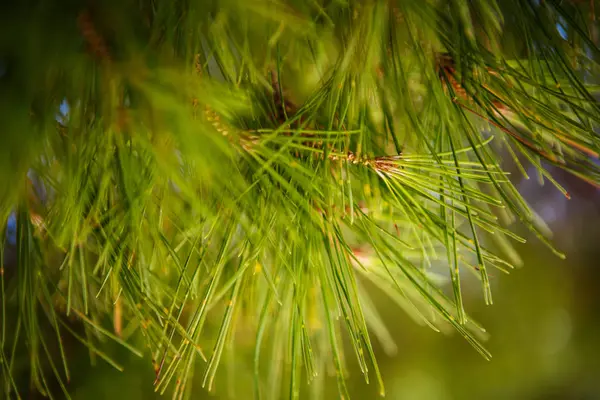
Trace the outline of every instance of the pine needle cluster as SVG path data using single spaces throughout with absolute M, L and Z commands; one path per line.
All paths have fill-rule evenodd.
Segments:
M 595 186 L 600 184 L 599 139 L 600 106 L 595 98 L 599 55 L 594 1 L 538 0 L 177 0 L 25 1 L 0 6 L 0 176 L 0 215 L 2 238 L 0 363 L 2 390 L 11 398 L 33 391 L 49 396 L 69 396 L 71 342 L 81 342 L 92 360 L 101 359 L 121 370 L 118 360 L 105 351 L 108 339 L 154 362 L 156 391 L 187 399 L 201 385 L 210 391 L 224 356 L 241 350 L 252 355 L 256 398 L 297 398 L 304 389 L 318 396 L 328 375 L 337 378 L 340 396 L 347 399 L 346 362 L 354 356 L 365 376 L 385 392 L 372 341 L 393 352 L 394 342 L 371 297 L 381 292 L 418 322 L 439 330 L 451 325 L 486 358 L 490 356 L 481 343 L 485 331 L 465 312 L 462 295 L 467 277 L 480 281 L 485 302 L 491 303 L 490 270 L 506 272 L 521 262 L 512 244 L 526 240 L 514 230 L 519 223 L 557 254 L 546 226 L 521 196 L 507 171 L 512 166 L 526 178 L 532 171 L 569 197 L 547 168 L 559 167 Z

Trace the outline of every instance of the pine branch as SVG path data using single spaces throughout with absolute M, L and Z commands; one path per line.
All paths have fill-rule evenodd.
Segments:
M 507 272 L 521 261 L 510 243 L 527 241 L 511 229 L 517 220 L 561 258 L 565 256 L 550 242 L 551 233 L 516 188 L 505 166 L 513 162 L 526 177 L 529 167 L 570 197 L 546 169 L 551 164 L 597 186 L 600 182 L 598 167 L 600 108 L 596 100 L 598 60 L 594 3 L 524 0 L 403 2 L 206 1 L 196 2 L 111 1 L 86 8 L 65 3 L 62 10 L 38 0 L 0 10 L 0 96 L 0 118 L 5 132 L 0 149 L 0 173 L 8 184 L 0 194 L 0 217 L 6 222 L 2 240 L 1 296 L 2 300 L 1 364 L 3 390 L 9 398 L 24 395 L 23 380 L 43 395 L 52 396 L 57 388 L 68 398 L 73 341 L 88 349 L 92 363 L 98 358 L 121 370 L 120 358 L 106 352 L 105 340 L 115 341 L 135 355 L 152 357 L 155 391 L 189 399 L 199 385 L 210 391 L 219 385 L 221 366 L 235 351 L 252 359 L 256 398 L 300 397 L 308 381 L 317 394 L 328 375 L 335 375 L 341 397 L 347 398 L 347 359 L 354 356 L 368 383 L 374 378 L 381 394 L 385 392 L 371 337 L 391 353 L 396 347 L 371 298 L 383 292 L 415 321 L 439 331 L 454 328 L 486 358 L 484 330 L 467 314 L 462 295 L 468 273 L 480 281 L 485 302 L 492 303 L 490 279 L 494 271 Z

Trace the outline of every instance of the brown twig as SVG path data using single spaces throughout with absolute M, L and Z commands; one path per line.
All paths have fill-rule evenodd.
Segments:
M 110 64 L 111 62 L 111 55 L 106 42 L 101 34 L 97 30 L 90 11 L 86 9 L 80 12 L 77 18 L 77 24 L 83 37 L 87 44 L 89 51 L 100 61 Z
M 546 153 L 517 133 L 507 128 L 476 111 L 465 104 L 472 103 L 472 100 L 467 92 L 457 80 L 455 76 L 455 61 L 447 54 L 441 54 L 437 56 L 437 68 L 440 79 L 447 79 L 457 97 L 452 100 L 463 108 L 500 129 L 526 146 L 541 155 L 554 162 L 559 162 L 557 158 L 551 154 Z M 573 148 L 592 157 L 598 158 L 599 154 L 595 151 L 585 146 L 570 139 L 563 133 L 554 131 L 554 134 L 560 141 Z M 496 115 L 510 113 L 511 109 L 501 97 L 485 84 L 482 84 L 483 89 L 498 99 L 492 100 L 492 104 L 495 108 L 494 112 Z M 535 116 L 526 110 L 521 111 L 531 119 L 536 119 Z M 492 69 L 488 67 L 488 73 L 496 75 L 497 73 Z M 464 102 L 458 101 L 459 99 Z

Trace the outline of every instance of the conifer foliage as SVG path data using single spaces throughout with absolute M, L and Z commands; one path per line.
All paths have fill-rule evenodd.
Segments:
M 48 396 L 68 396 L 71 371 L 70 355 L 79 347 L 89 349 L 89 357 L 121 368 L 118 357 L 107 350 L 109 340 L 154 363 L 156 391 L 187 399 L 197 390 L 211 389 L 229 353 L 247 354 L 255 378 L 255 398 L 296 398 L 305 391 L 317 397 L 324 379 L 337 379 L 340 396 L 347 399 L 346 362 L 354 356 L 366 378 L 385 392 L 373 349 L 375 340 L 391 352 L 395 345 L 371 296 L 382 294 L 418 322 L 436 329 L 452 326 L 486 358 L 482 329 L 464 310 L 462 296 L 467 281 L 480 280 L 484 301 L 492 304 L 489 271 L 508 271 L 521 261 L 511 245 L 526 241 L 513 228 L 523 226 L 557 254 L 548 230 L 516 189 L 509 173 L 534 174 L 569 196 L 547 169 L 558 167 L 594 185 L 600 184 L 600 139 L 594 130 L 600 121 L 600 104 L 595 100 L 598 52 L 595 1 L 539 0 L 128 0 L 78 1 L 24 0 L 0 7 L 0 215 L 2 238 L 0 363 L 2 391 L 11 399 L 35 391 Z

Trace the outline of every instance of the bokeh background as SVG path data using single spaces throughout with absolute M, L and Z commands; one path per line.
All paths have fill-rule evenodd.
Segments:
M 386 398 L 436 400 L 465 399 L 578 399 L 600 399 L 600 267 L 600 190 L 558 171 L 554 171 L 558 179 L 570 192 L 572 199 L 568 200 L 549 184 L 541 186 L 534 180 L 518 182 L 521 191 L 554 231 L 554 242 L 569 255 L 561 261 L 531 236 L 527 244 L 518 247 L 525 265 L 508 275 L 497 273 L 493 275 L 494 303 L 491 307 L 484 304 L 478 284 L 466 288 L 466 305 L 472 316 L 484 325 L 490 335 L 485 345 L 493 355 L 492 361 L 485 361 L 460 335 L 452 333 L 441 334 L 416 324 L 382 296 L 376 299 L 396 341 L 397 351 L 395 355 L 386 355 L 380 346 L 375 346 L 387 389 Z M 152 389 L 153 372 L 149 362 L 124 354 L 119 358 L 127 369 L 123 374 L 102 363 L 90 368 L 88 358 L 83 351 L 80 359 L 74 360 L 71 387 L 75 399 L 145 399 L 160 398 Z M 243 357 L 232 371 L 236 374 L 228 377 L 225 367 L 219 377 L 220 382 L 215 393 L 207 393 L 197 384 L 194 398 L 252 398 L 252 378 L 245 370 L 251 366 Z M 375 385 L 366 385 L 357 367 L 349 356 L 350 378 L 348 382 L 352 397 L 358 399 L 379 398 Z M 335 379 L 330 378 L 323 398 L 337 398 Z

